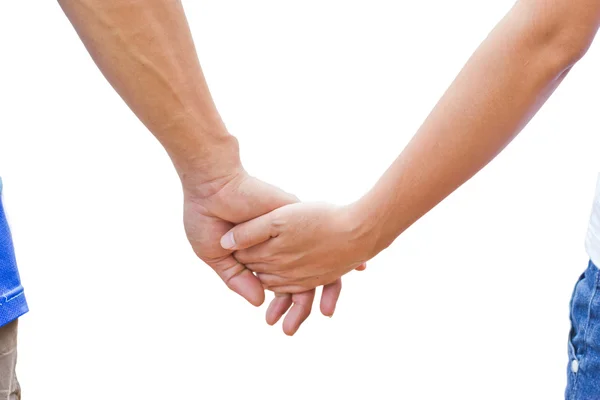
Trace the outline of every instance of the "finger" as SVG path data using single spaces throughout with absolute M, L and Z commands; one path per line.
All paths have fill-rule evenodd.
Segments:
M 256 276 L 259 279 L 263 286 L 263 288 L 271 290 L 271 287 L 277 286 L 281 286 L 285 284 L 285 280 L 277 275 L 269 273 L 257 273 Z M 286 291 L 278 290 L 277 293 L 292 293 Z M 303 292 L 307 289 L 302 289 Z
M 249 270 L 243 265 L 236 261 L 233 256 L 229 256 L 221 262 L 210 265 L 217 273 L 230 289 L 243 297 L 254 306 L 258 306 L 262 305 L 265 299 L 265 295 L 263 286 L 260 280 Z
M 336 281 L 330 284 L 323 286 L 320 305 L 320 309 L 322 314 L 329 317 L 332 317 L 334 313 L 342 288 L 342 283 L 341 279 L 337 279 Z
M 312 290 L 305 292 L 292 295 L 293 306 L 284 318 L 283 327 L 284 333 L 289 336 L 293 336 L 297 331 L 302 323 L 307 319 L 311 312 L 316 290 L 312 288 Z
M 208 201 L 210 205 L 211 212 L 220 218 L 238 224 L 252 219 L 288 204 L 296 203 L 300 200 L 295 196 L 265 182 L 242 173 L 239 177 L 231 181 L 229 190 L 220 190 L 215 195 L 210 197 Z M 236 201 L 234 207 L 232 207 L 232 199 L 225 197 L 225 193 L 232 194 L 242 195 L 244 201 Z
M 269 264 L 265 263 L 247 263 L 249 264 L 245 264 L 248 269 L 256 273 L 268 273 L 272 270 L 273 266 Z
M 272 256 L 275 252 L 276 245 L 273 242 L 273 240 L 269 240 L 249 248 L 236 251 L 233 255 L 237 260 L 245 265 L 251 264 L 253 263 L 264 262 Z
M 221 246 L 225 249 L 232 250 L 239 250 L 254 246 L 270 239 L 274 234 L 271 222 L 272 218 L 271 213 L 269 213 L 238 225 L 233 228 L 223 236 L 220 241 Z
M 314 288 L 318 285 L 312 285 L 310 286 L 301 284 L 303 280 L 296 280 L 294 279 L 292 284 L 291 280 L 274 274 L 266 273 L 257 273 L 256 276 L 262 284 L 263 288 L 274 292 L 280 294 L 286 293 L 290 293 L 294 294 L 301 293 L 306 291 L 310 288 Z
M 306 286 L 296 285 L 282 285 L 278 286 L 266 287 L 264 288 L 266 289 L 273 292 L 277 294 L 282 294 L 286 293 L 295 294 L 302 293 L 307 291 L 307 287 Z
M 269 325 L 273 325 L 278 322 L 281 317 L 288 311 L 292 304 L 292 295 L 288 293 L 282 294 L 276 294 L 274 298 L 271 302 L 266 312 L 266 321 Z
M 365 270 L 367 266 L 366 263 L 364 263 L 360 265 L 354 270 L 359 271 L 363 271 Z

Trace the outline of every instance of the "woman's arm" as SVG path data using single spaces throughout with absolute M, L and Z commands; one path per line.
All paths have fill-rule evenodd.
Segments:
M 522 0 L 517 3 L 511 11 L 490 34 L 463 69 L 406 148 L 370 192 L 359 203 L 357 209 L 367 215 L 367 228 L 378 235 L 375 251 L 379 251 L 386 247 L 402 232 L 491 161 L 523 128 L 551 95 L 577 61 L 585 54 L 595 35 L 600 21 L 600 1 L 544 0 Z
M 257 246 L 236 253 L 236 258 L 258 272 L 263 283 L 275 290 L 295 291 L 325 283 L 349 271 L 351 266 L 367 260 L 391 244 L 397 236 L 487 164 L 517 135 L 553 92 L 576 62 L 585 54 L 595 35 L 600 23 L 600 0 L 520 0 L 475 52 L 408 145 L 371 191 L 355 204 L 341 208 L 312 205 L 294 205 L 285 207 L 235 228 L 222 238 L 221 244 L 226 248 L 243 249 L 262 243 Z

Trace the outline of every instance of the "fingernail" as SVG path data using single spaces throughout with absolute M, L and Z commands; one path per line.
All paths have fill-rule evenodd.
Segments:
M 220 242 L 221 246 L 225 249 L 233 249 L 236 245 L 233 233 L 234 232 L 230 231 L 221 238 Z

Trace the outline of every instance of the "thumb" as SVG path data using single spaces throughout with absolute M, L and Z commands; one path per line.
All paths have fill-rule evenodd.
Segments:
M 272 226 L 272 213 L 269 213 L 238 225 L 233 228 L 223 236 L 220 241 L 221 246 L 225 249 L 232 250 L 236 250 L 245 249 L 256 245 L 266 241 L 272 237 L 276 236 Z

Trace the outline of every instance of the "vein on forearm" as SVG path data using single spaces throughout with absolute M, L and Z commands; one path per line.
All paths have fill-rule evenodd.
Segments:
M 177 25 L 178 16 L 180 23 L 183 12 L 178 2 L 136 1 L 118 2 L 86 0 L 65 1 L 71 3 L 69 8 L 78 7 L 70 18 L 84 23 L 74 24 L 89 51 L 111 84 L 142 121 L 169 150 L 182 151 L 191 143 L 202 148 L 202 144 L 197 136 L 198 131 L 210 132 L 222 128 L 222 124 L 208 92 L 188 29 Z

